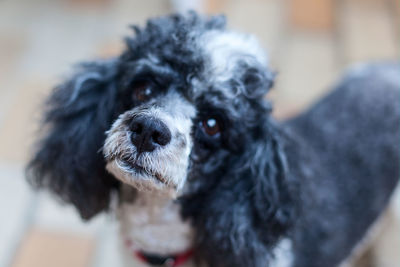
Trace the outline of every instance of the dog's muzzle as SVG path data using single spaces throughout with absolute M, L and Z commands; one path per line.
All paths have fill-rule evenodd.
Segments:
M 104 156 L 107 161 L 107 169 L 118 179 L 143 191 L 158 191 L 172 196 L 176 196 L 185 183 L 189 164 L 189 157 L 192 147 L 191 133 L 192 121 L 195 111 L 193 106 L 177 94 L 170 94 L 162 97 L 159 104 L 149 104 L 136 107 L 120 115 L 107 133 L 107 137 L 103 149 Z

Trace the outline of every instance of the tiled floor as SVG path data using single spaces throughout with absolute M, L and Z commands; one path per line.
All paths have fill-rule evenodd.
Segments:
M 0 0 L 0 215 L 0 267 L 94 266 L 99 267 L 120 266 L 116 248 L 117 224 L 112 216 L 102 215 L 89 223 L 82 223 L 72 207 L 62 205 L 46 194 L 32 192 L 25 182 L 23 169 L 36 134 L 41 102 L 52 86 L 71 70 L 70 66 L 77 61 L 116 54 L 122 47 L 121 38 L 129 33 L 127 24 L 142 23 L 148 17 L 171 12 L 167 1 L 155 0 Z M 279 72 L 276 89 L 269 95 L 275 102 L 275 114 L 280 118 L 288 116 L 306 108 L 309 104 L 328 90 L 330 85 L 345 66 L 358 60 L 397 58 L 398 52 L 397 28 L 396 24 L 399 20 L 384 1 L 374 0 L 348 0 L 338 1 L 335 31 L 329 32 L 310 32 L 298 30 L 288 24 L 286 4 L 290 0 L 228 0 L 224 9 L 232 28 L 256 34 L 269 53 L 271 66 Z M 391 260 L 390 249 L 384 249 L 386 259 Z M 390 245 L 399 248 L 399 242 L 392 238 Z M 57 259 L 66 259 L 63 266 Z

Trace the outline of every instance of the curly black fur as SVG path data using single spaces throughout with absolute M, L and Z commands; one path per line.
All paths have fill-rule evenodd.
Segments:
M 111 190 L 118 185 L 116 181 L 104 168 L 105 161 L 100 151 L 105 138 L 105 132 L 115 118 L 117 109 L 117 93 L 115 80 L 117 75 L 116 61 L 110 61 L 82 64 L 74 77 L 65 83 L 57 87 L 48 101 L 44 123 L 49 127 L 48 132 L 39 145 L 39 149 L 27 168 L 31 183 L 38 187 L 48 187 L 62 199 L 75 205 L 83 218 L 88 219 L 99 212 L 108 208 Z
M 288 183 L 286 173 L 286 161 L 278 132 L 270 121 L 261 121 L 256 133 L 259 137 L 251 141 L 239 155 L 226 154 L 224 158 L 219 155 L 211 156 L 210 162 L 217 162 L 218 170 L 210 170 L 206 164 L 195 172 L 198 177 L 192 177 L 197 180 L 207 176 L 207 181 L 202 181 L 204 188 L 197 188 L 196 192 L 182 199 L 184 216 L 191 217 L 197 231 L 197 249 L 199 259 L 206 259 L 215 266 L 264 266 L 272 256 L 271 252 L 274 245 L 286 232 L 288 228 L 292 223 L 295 210 L 293 200 L 294 188 Z
M 263 97 L 273 85 L 274 74 L 252 57 L 237 61 L 229 79 L 216 81 L 206 75 L 209 65 L 198 39 L 205 33 L 214 31 L 224 33 L 224 17 L 203 18 L 193 13 L 187 15 L 176 15 L 150 20 L 145 28 L 134 27 L 135 37 L 126 39 L 127 50 L 115 59 L 81 65 L 75 76 L 55 89 L 48 103 L 44 123 L 48 128 L 28 168 L 29 179 L 36 187 L 47 187 L 67 202 L 74 204 L 83 218 L 88 219 L 108 208 L 112 190 L 118 191 L 119 183 L 105 169 L 105 161 L 101 151 L 108 130 L 120 114 L 140 104 L 130 100 L 130 86 L 136 79 L 151 79 L 164 86 L 159 94 L 175 89 L 199 110 L 193 121 L 192 137 L 194 141 L 187 180 L 188 192 L 179 199 L 182 206 L 182 216 L 192 222 L 196 232 L 195 248 L 197 259 L 211 266 L 266 266 L 274 257 L 272 250 L 281 238 L 289 238 L 293 245 L 293 266 L 335 266 L 345 259 L 387 203 L 398 177 L 398 133 L 399 104 L 392 99 L 398 99 L 398 85 L 389 83 L 394 77 L 386 77 L 396 66 L 373 67 L 357 78 L 349 78 L 336 90 L 308 112 L 281 125 L 270 118 L 271 106 Z M 198 127 L 200 121 L 208 114 L 219 117 L 223 127 L 220 143 L 204 140 Z M 201 82 L 202 88 L 194 86 Z

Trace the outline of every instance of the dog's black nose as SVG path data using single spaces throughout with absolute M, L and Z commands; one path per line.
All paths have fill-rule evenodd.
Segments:
M 158 146 L 164 146 L 168 144 L 171 140 L 171 133 L 167 126 L 161 121 L 157 119 L 144 116 L 138 116 L 133 119 L 130 126 L 131 134 L 131 142 L 137 147 L 138 153 L 145 152 L 150 152 L 154 150 Z

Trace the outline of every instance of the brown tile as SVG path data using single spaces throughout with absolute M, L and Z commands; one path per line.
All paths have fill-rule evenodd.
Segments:
M 97 51 L 96 55 L 99 57 L 104 58 L 108 58 L 117 56 L 124 50 L 125 46 L 125 45 L 123 42 L 119 41 L 117 42 L 110 42 L 100 46 L 100 47 Z
M 271 98 L 274 104 L 274 115 L 279 118 L 286 118 L 306 109 L 315 101 L 327 92 L 330 88 L 337 75 L 337 64 L 335 58 L 334 45 L 332 37 L 327 34 L 295 33 L 291 35 L 285 42 L 281 44 L 282 54 L 279 61 L 279 65 L 275 68 L 278 72 L 276 83 L 276 87 L 271 92 L 269 98 Z
M 226 8 L 227 2 L 229 1 L 225 0 L 205 0 L 205 11 L 210 14 L 215 14 L 223 12 Z
M 285 5 L 285 1 L 277 0 L 271 0 L 267 1 L 259 0 L 247 0 L 245 1 L 227 1 L 223 12 L 227 17 L 228 27 L 236 31 L 241 31 L 247 33 L 254 34 L 264 48 L 266 48 L 269 58 L 273 61 L 280 57 L 276 55 L 282 38 L 286 33 Z
M 290 12 L 290 18 L 292 25 L 296 28 L 311 30 L 323 30 L 325 31 L 332 30 L 333 26 L 333 21 L 335 9 L 335 2 L 337 1 L 331 0 L 291 0 L 289 4 Z
M 109 227 L 106 214 L 99 215 L 89 221 L 83 221 L 76 209 L 73 205 L 58 201 L 53 195 L 46 192 L 41 192 L 35 196 L 37 196 L 37 202 L 35 212 L 32 221 L 32 225 L 39 228 L 55 231 L 79 233 L 87 235 L 95 235 L 103 232 L 103 228 Z
M 340 5 L 340 16 L 338 20 L 339 23 L 338 28 L 340 40 L 340 44 L 343 49 L 344 61 L 345 64 L 361 61 L 371 60 L 392 59 L 397 59 L 399 50 L 395 36 L 396 30 L 385 1 L 372 0 L 364 1 L 349 0 L 347 1 L 342 1 L 342 5 Z
M 12 98 L 13 103 L 9 104 L 9 109 L 5 112 L 3 122 L 0 126 L 0 161 L 13 162 L 24 162 L 28 157 L 31 146 L 34 140 L 38 137 L 37 134 L 38 122 L 40 119 L 40 115 L 42 108 L 41 104 L 51 88 L 50 83 L 38 81 L 32 81 L 22 85 L 17 96 Z
M 0 220 L 0 266 L 10 266 L 11 261 L 21 238 L 23 237 L 23 232 L 27 225 L 31 224 L 31 213 L 35 209 L 36 201 L 35 197 L 24 178 L 23 166 L 16 164 L 5 164 L 0 161 L 0 214 L 2 214 L 4 219 Z
M 12 72 L 18 61 L 21 57 L 23 52 L 26 47 L 26 42 L 25 37 L 17 33 L 9 31 L 0 31 L 0 80 L 1 84 L 3 84 L 5 80 L 9 78 Z M 0 90 L 0 97 L 3 90 L 5 89 Z
M 102 7 L 108 5 L 112 1 L 108 0 L 63 0 L 68 4 L 70 4 L 74 6 L 74 7 L 78 7 L 82 8 L 83 7 Z
M 373 255 L 371 250 L 367 250 L 364 254 L 360 256 L 360 258 L 355 261 L 352 265 L 352 267 L 376 267 L 378 266 L 375 266 L 374 261 Z
M 22 33 L 18 32 L 13 32 L 9 30 L 0 29 L 0 94 L 0 123 L 5 111 L 8 107 L 8 101 L 15 95 L 15 91 L 12 90 L 12 85 L 17 75 L 16 76 L 17 67 L 23 57 L 26 47 L 26 42 L 25 38 Z M 0 16 L 1 18 L 1 11 Z
M 78 236 L 70 234 L 58 232 L 52 232 L 41 229 L 32 229 L 24 238 L 21 246 L 17 252 L 13 267 L 56 267 L 88 267 L 91 262 L 92 254 L 94 247 L 94 241 L 92 238 L 85 236 Z
M 383 267 L 398 267 L 400 262 L 400 256 L 399 252 L 400 248 L 400 218 L 396 216 L 394 208 L 396 207 L 392 206 L 386 213 L 382 223 L 382 231 L 377 238 L 373 247 L 372 251 L 374 259 L 376 266 Z

